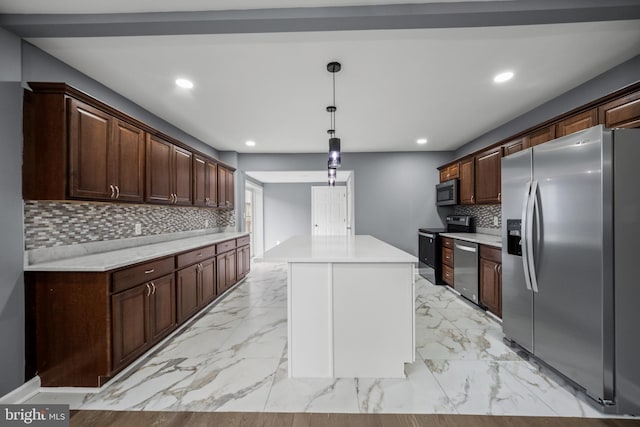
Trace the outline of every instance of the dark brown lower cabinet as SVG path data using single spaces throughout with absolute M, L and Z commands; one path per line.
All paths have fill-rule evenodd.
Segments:
M 480 247 L 479 271 L 480 279 L 480 304 L 484 306 L 492 313 L 501 318 L 502 301 L 501 282 L 501 273 L 502 269 L 501 260 L 501 253 L 500 249 L 482 245 Z
M 224 292 L 234 285 L 238 279 L 236 269 L 236 250 L 234 249 L 224 253 L 217 255 L 217 266 L 218 270 L 217 274 L 218 282 L 217 286 L 218 294 L 220 294 Z
M 113 349 L 113 360 L 114 370 L 122 367 L 146 351 L 153 343 L 167 334 L 176 327 L 175 304 L 175 293 L 174 274 L 169 274 L 140 285 L 128 290 L 112 295 Z
M 199 274 L 199 264 L 196 264 L 177 271 L 177 317 L 178 323 L 181 323 L 195 313 L 199 307 L 199 294 L 198 290 Z
M 239 247 L 236 251 L 237 261 L 237 279 L 239 280 L 245 277 L 249 273 L 250 269 L 250 246 Z
M 189 251 L 106 272 L 25 272 L 25 349 L 26 355 L 25 376 L 28 380 L 38 374 L 44 387 L 99 387 L 174 330 L 181 323 L 198 312 L 218 295 L 237 283 L 248 272 L 249 238 L 242 237 L 237 250 L 235 238 Z
M 178 323 L 182 323 L 185 320 L 190 317 L 214 299 L 216 295 L 215 262 L 215 258 L 210 258 L 202 262 L 182 269 L 177 272 L 177 311 Z

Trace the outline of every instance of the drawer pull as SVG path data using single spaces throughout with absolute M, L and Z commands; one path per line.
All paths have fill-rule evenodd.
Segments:
M 147 270 L 146 269 L 144 273 L 147 274 L 148 274 L 152 273 L 156 270 L 152 268 L 152 269 Z

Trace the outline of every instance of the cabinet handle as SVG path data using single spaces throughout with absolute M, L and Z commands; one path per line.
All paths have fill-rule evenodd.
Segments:
M 145 272 L 143 273 L 148 274 L 153 273 L 155 270 L 156 269 L 148 269 L 150 270 L 145 270 Z
M 177 204 L 178 197 L 176 193 L 174 193 L 174 204 Z
M 150 282 L 152 287 L 152 295 L 154 295 L 156 290 L 156 287 L 154 282 Z
M 202 257 L 202 253 L 198 253 L 197 256 L 198 257 Z
M 110 185 L 111 193 L 110 198 L 112 199 L 114 198 L 115 190 L 114 186 L 112 184 Z
M 498 264 L 498 274 L 502 275 L 501 274 L 502 268 L 502 264 Z
M 472 195 L 471 198 L 471 202 L 475 201 L 474 200 L 474 195 Z
M 499 269 L 498 271 L 499 264 L 495 264 L 494 268 L 494 272 L 497 274 L 499 274 Z
M 501 192 L 499 192 L 498 195 L 498 200 L 501 201 Z
M 115 188 L 116 192 L 115 199 L 118 199 L 120 194 L 119 188 L 120 187 L 116 185 Z
M 147 290 L 147 297 L 149 297 L 151 293 L 151 288 L 149 284 L 149 283 L 146 284 Z

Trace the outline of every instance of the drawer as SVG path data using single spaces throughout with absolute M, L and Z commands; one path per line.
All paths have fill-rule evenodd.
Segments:
M 454 271 L 452 267 L 445 265 L 443 265 L 442 278 L 443 281 L 452 287 L 454 287 Z
M 454 266 L 453 262 L 454 262 L 454 250 L 446 247 L 442 247 L 442 260 L 443 264 L 453 267 Z
M 214 245 L 204 247 L 181 254 L 177 256 L 177 268 L 181 268 L 204 260 L 208 258 L 213 258 L 216 254 L 216 246 Z
M 452 238 L 442 237 L 442 246 L 444 247 L 453 249 L 454 245 L 453 239 Z
M 223 242 L 217 244 L 217 252 L 218 254 L 230 251 L 231 250 L 235 249 L 236 245 L 236 240 L 231 240 Z
M 502 263 L 501 253 L 501 249 L 485 245 L 480 245 L 479 254 L 480 254 L 480 258 L 492 261 L 498 263 Z
M 112 273 L 112 292 L 118 292 L 136 286 L 145 282 L 173 272 L 174 270 L 174 256 L 140 264 Z
M 238 247 L 245 246 L 250 244 L 250 236 L 246 236 L 236 239 L 237 248 Z

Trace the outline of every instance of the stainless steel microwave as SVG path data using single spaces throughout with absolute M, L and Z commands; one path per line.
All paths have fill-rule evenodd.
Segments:
M 436 185 L 436 206 L 446 206 L 455 205 L 459 204 L 458 193 L 458 181 L 456 178 L 451 180 L 445 181 Z

